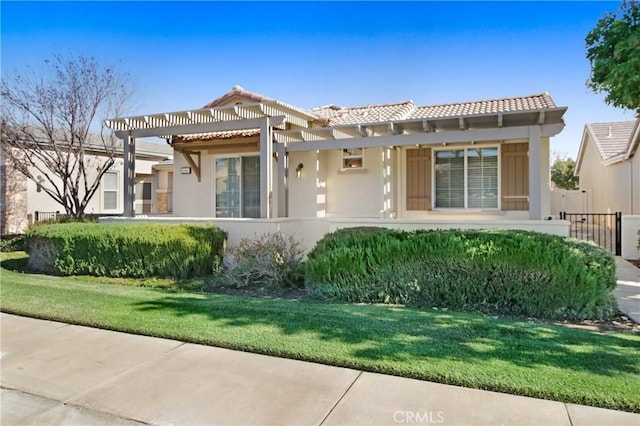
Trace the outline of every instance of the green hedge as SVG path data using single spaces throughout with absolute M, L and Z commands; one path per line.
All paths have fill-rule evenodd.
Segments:
M 376 228 L 340 230 L 324 237 L 309 254 L 306 264 L 305 285 L 312 294 L 327 299 L 353 302 L 376 303 L 394 303 L 425 307 L 435 307 L 552 319 L 567 318 L 602 318 L 612 315 L 617 309 L 613 291 L 616 285 L 615 260 L 610 253 L 594 245 L 551 235 L 520 231 L 496 231 L 458 230 L 409 232 Z
M 9 234 L 0 236 L 0 252 L 4 252 L 25 251 L 25 247 L 24 234 Z
M 29 254 L 29 268 L 34 271 L 66 275 L 88 275 L 118 277 L 164 277 L 185 278 L 204 275 L 211 273 L 215 257 L 222 258 L 227 234 L 216 227 L 180 224 L 138 223 L 67 223 L 36 226 L 26 234 L 27 250 Z

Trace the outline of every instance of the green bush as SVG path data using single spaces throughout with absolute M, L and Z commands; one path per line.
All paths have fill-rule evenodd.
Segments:
M 24 234 L 9 234 L 5 235 L 2 235 L 0 239 L 0 252 L 6 252 L 25 251 L 25 239 Z
M 229 247 L 224 258 L 223 270 L 220 275 L 224 284 L 236 287 L 257 286 L 275 289 L 283 289 L 301 286 L 302 280 L 302 258 L 304 253 L 298 242 L 292 237 L 286 237 L 279 232 L 265 234 L 254 239 L 243 239 L 237 246 Z
M 385 229 L 345 229 L 328 235 L 310 252 L 306 263 L 305 284 L 311 294 L 328 299 L 352 302 L 404 304 L 423 307 L 435 307 L 552 319 L 565 318 L 600 318 L 610 316 L 616 307 L 612 291 L 616 287 L 615 261 L 610 253 L 592 244 L 551 235 L 520 231 L 489 231 L 467 230 L 425 231 L 409 232 Z
M 185 278 L 205 275 L 211 271 L 211 265 L 216 257 L 222 258 L 227 233 L 213 226 L 206 226 L 179 224 L 141 223 L 67 223 L 63 224 L 40 225 L 29 230 L 26 236 L 27 250 L 30 256 L 28 267 L 33 271 L 65 275 L 88 275 L 118 277 L 162 277 Z

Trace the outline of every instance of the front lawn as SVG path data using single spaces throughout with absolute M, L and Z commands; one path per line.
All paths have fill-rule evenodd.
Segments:
M 0 310 L 10 313 L 217 346 L 464 386 L 640 413 L 640 335 L 636 333 L 599 333 L 525 321 L 513 321 L 481 315 L 406 308 L 397 306 L 315 303 L 306 301 L 259 298 L 118 285 L 106 285 L 95 278 L 90 280 L 19 273 L 3 267 L 1 271 Z

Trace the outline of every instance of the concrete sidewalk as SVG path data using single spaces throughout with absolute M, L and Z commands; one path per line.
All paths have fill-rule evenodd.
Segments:
M 620 257 L 616 257 L 617 273 L 617 285 L 615 293 L 618 301 L 619 309 L 631 318 L 635 323 L 640 323 L 640 270 L 632 264 Z
M 466 425 L 640 425 L 640 415 L 401 378 L 180 342 L 1 314 L 2 385 L 0 418 L 3 425 L 123 425 L 150 424 L 201 425 L 229 424 L 256 425 L 287 424 L 304 425 L 443 424 Z

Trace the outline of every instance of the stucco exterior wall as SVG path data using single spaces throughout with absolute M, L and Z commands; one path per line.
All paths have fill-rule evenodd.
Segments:
M 579 190 L 571 190 L 555 189 L 551 191 L 551 215 L 558 216 L 560 212 L 577 213 L 588 213 L 586 202 L 587 201 L 586 192 Z
M 629 161 L 624 161 L 608 165 L 602 165 L 601 160 L 591 140 L 589 140 L 584 151 L 580 172 L 580 189 L 586 191 L 588 211 L 596 213 L 608 213 L 620 211 L 624 214 L 632 214 L 636 211 L 632 207 L 632 195 L 636 195 L 640 189 L 640 173 L 633 177 L 637 160 Z
M 492 221 L 463 219 L 455 220 L 411 220 L 339 218 L 310 218 L 296 219 L 292 218 L 270 219 L 222 219 L 188 217 L 180 218 L 175 217 L 121 218 L 101 218 L 101 222 L 126 221 L 213 224 L 228 232 L 228 246 L 236 245 L 244 238 L 254 238 L 265 233 L 280 232 L 287 236 L 293 236 L 302 246 L 307 254 L 325 234 L 342 228 L 359 227 L 384 227 L 408 230 L 429 229 L 508 229 L 533 231 L 568 237 L 569 231 L 569 222 L 557 220 L 514 220 Z
M 26 178 L 20 173 L 7 169 L 3 174 L 2 191 L 3 196 L 2 203 L 3 216 L 2 227 L 3 233 L 20 233 L 25 232 L 29 224 L 34 220 L 36 212 L 56 212 L 65 213 L 64 207 L 47 194 L 43 188 L 53 188 L 46 175 L 36 169 L 34 173 L 40 184 Z M 114 164 L 108 171 L 117 173 L 117 204 L 115 209 L 107 209 L 104 204 L 102 181 L 96 192 L 89 202 L 85 210 L 86 214 L 122 214 L 124 205 L 124 162 L 122 158 L 116 158 Z M 143 179 L 149 179 L 154 182 L 152 166 L 157 162 L 147 159 L 136 159 L 136 178 Z M 92 182 L 97 178 L 96 164 L 103 164 L 106 158 L 100 155 L 88 155 L 86 161 L 93 166 L 88 169 L 88 182 Z M 58 188 L 62 188 L 62 180 L 50 172 L 49 176 Z
M 631 187 L 629 191 L 631 199 L 631 210 L 630 214 L 635 215 L 640 215 L 640 147 L 636 152 L 632 159 L 626 161 L 630 162 L 631 183 Z
M 201 179 L 199 183 L 193 170 L 190 174 L 181 174 L 182 167 L 189 167 L 189 165 L 183 156 L 177 152 L 174 156 L 173 193 L 173 211 L 176 216 L 190 216 L 213 217 L 215 213 L 214 208 L 214 178 L 213 174 L 214 160 L 214 156 L 210 155 L 204 150 L 201 155 Z
M 640 230 L 640 215 L 623 215 L 622 220 L 622 245 L 621 256 L 626 259 L 640 259 L 640 249 L 638 248 L 640 235 L 638 233 Z
M 117 159 L 109 171 L 117 173 L 118 179 L 118 188 L 117 209 L 106 209 L 104 205 L 104 200 L 102 194 L 102 183 L 88 204 L 85 212 L 89 214 L 98 214 L 102 213 L 115 214 L 120 214 L 123 210 L 123 194 L 124 168 L 122 159 Z M 30 179 L 28 182 L 28 212 L 31 216 L 37 211 L 44 211 L 48 212 L 57 211 L 64 213 L 64 207 L 57 203 L 43 190 L 38 191 L 38 185 Z M 95 180 L 97 173 L 94 171 L 89 174 L 91 181 Z M 54 176 L 52 177 L 60 188 L 61 180 Z
M 290 166 L 289 177 L 288 213 L 289 217 L 297 218 L 310 217 L 324 217 L 326 212 L 326 187 L 325 172 L 324 153 L 313 151 L 307 152 L 294 152 L 289 155 L 289 162 Z M 298 177 L 296 173 L 296 169 L 301 163 L 303 166 Z
M 338 150 L 326 151 L 326 195 L 327 203 L 326 213 L 327 217 L 351 217 L 374 218 L 384 217 L 383 198 L 383 175 L 382 148 L 370 148 L 364 150 L 364 169 L 342 170 L 342 152 Z

